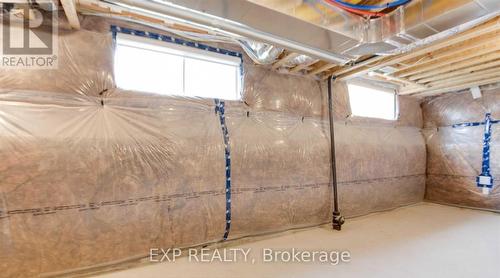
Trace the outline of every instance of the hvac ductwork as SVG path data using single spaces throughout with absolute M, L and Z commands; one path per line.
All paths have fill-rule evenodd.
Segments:
M 322 12 L 321 25 L 330 30 L 338 32 L 354 40 L 358 40 L 357 44 L 340 52 L 345 55 L 355 56 L 372 54 L 385 55 L 406 52 L 415 47 L 421 46 L 457 33 L 477 25 L 500 14 L 500 0 L 460 0 L 448 1 L 414 0 L 407 5 L 402 6 L 383 17 L 368 19 L 349 13 L 332 6 L 327 6 L 331 9 L 335 10 L 335 14 Z M 321 0 L 315 0 L 314 5 L 327 5 Z
M 227 35 L 233 34 L 239 40 L 251 40 L 261 42 L 257 54 L 260 50 L 267 55 L 265 63 L 282 48 L 336 64 L 344 64 L 356 60 L 359 56 L 372 54 L 385 55 L 401 53 L 468 29 L 500 14 L 500 0 L 461 0 L 447 1 L 413 0 L 410 4 L 400 7 L 383 17 L 368 19 L 328 5 L 323 0 L 306 0 L 305 3 L 319 15 L 316 19 L 304 19 L 298 14 L 281 10 L 277 7 L 268 8 L 248 1 L 201 0 L 178 0 L 169 2 L 156 0 L 108 0 L 104 3 L 112 4 L 118 8 L 125 8 L 144 15 L 185 23 L 189 22 L 211 28 Z M 90 0 L 79 0 L 79 2 L 87 2 Z
M 337 64 L 344 64 L 350 62 L 352 57 L 340 54 L 329 47 L 336 41 L 346 39 L 341 35 L 337 35 L 320 27 L 246 1 L 236 1 L 214 0 L 205 1 L 189 0 L 172 2 L 147 0 L 107 0 L 106 2 L 130 9 L 148 16 L 154 16 L 172 21 L 177 19 L 184 23 L 189 22 L 212 27 L 250 39 L 286 48 L 293 51 L 310 55 Z M 270 20 L 281 23 L 279 24 L 269 24 Z M 309 39 L 304 38 L 304 34 L 308 34 Z M 305 43 L 311 39 L 313 43 Z
M 257 42 L 249 40 L 239 40 L 238 42 L 247 54 L 255 63 L 260 64 L 266 65 L 274 63 L 281 53 L 283 53 L 284 49 L 273 45 Z

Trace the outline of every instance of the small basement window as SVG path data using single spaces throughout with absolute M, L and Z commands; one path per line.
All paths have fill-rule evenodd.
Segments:
M 241 58 L 231 56 L 187 46 L 126 34 L 118 33 L 116 37 L 115 61 L 114 67 L 117 86 L 127 90 L 134 90 L 165 95 L 193 97 L 218 98 L 228 100 L 240 100 L 241 78 L 240 74 Z
M 382 89 L 364 85 L 347 83 L 351 110 L 353 116 L 376 118 L 390 120 L 396 120 L 398 116 L 397 96 L 394 90 L 386 89 Z

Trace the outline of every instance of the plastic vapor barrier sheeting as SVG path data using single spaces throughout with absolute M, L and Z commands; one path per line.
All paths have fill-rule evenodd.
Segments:
M 498 89 L 484 90 L 481 98 L 474 99 L 470 93 L 450 94 L 430 99 L 423 104 L 424 118 L 426 127 L 424 131 L 427 143 L 428 153 L 427 170 L 428 176 L 427 180 L 426 197 L 430 200 L 444 203 L 496 210 L 500 210 L 500 192 L 499 188 L 500 178 L 500 124 L 491 124 L 492 136 L 489 144 L 490 166 L 490 171 L 493 178 L 493 190 L 487 195 L 483 194 L 481 188 L 477 187 L 476 177 L 482 174 L 483 152 L 483 144 L 485 133 L 485 125 L 457 127 L 452 125 L 464 123 L 484 123 L 486 113 L 491 113 L 491 118 L 495 120 L 500 119 L 500 93 Z
M 49 70 L 45 69 L 40 70 L 32 69 L 26 70 L 4 69 L 0 68 L 0 77 L 2 82 L 0 90 L 32 90 L 56 93 L 61 93 L 84 96 L 96 96 L 105 89 L 113 88 L 113 59 L 114 51 L 112 45 L 112 37 L 109 35 L 104 35 L 82 30 L 83 31 L 73 32 L 60 30 L 58 36 L 58 70 Z
M 242 102 L 225 102 L 224 124 L 213 100 L 162 96 L 122 90 L 113 86 L 112 35 L 86 31 L 61 33 L 59 51 L 59 69 L 47 71 L 0 71 L 0 274 L 6 277 L 26 277 L 81 269 L 148 255 L 150 248 L 186 247 L 221 241 L 230 221 L 229 239 L 325 223 L 331 221 L 332 205 L 329 136 L 324 85 L 312 80 L 273 73 L 266 69 L 245 64 L 245 88 Z M 425 144 L 420 132 L 418 103 L 401 100 L 410 112 L 394 124 L 376 126 L 344 120 L 347 114 L 345 85 L 335 90 L 336 118 L 343 119 L 336 123 L 338 176 L 342 212 L 348 217 L 422 201 L 425 181 Z

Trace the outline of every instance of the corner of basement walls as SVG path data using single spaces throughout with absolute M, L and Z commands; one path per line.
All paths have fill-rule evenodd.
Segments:
M 0 274 L 10 277 L 45 275 L 79 270 L 147 256 L 149 248 L 187 247 L 221 241 L 227 227 L 227 148 L 224 144 L 220 115 L 216 114 L 214 100 L 153 95 L 116 88 L 113 79 L 113 40 L 108 28 L 111 22 L 144 30 L 149 28 L 118 21 L 91 21 L 84 18 L 81 31 L 60 30 L 59 43 L 59 70 L 0 70 L 0 218 Z M 227 101 L 224 112 L 230 151 L 231 207 L 229 239 L 331 222 L 332 204 L 329 139 L 325 83 L 298 76 L 283 75 L 252 64 L 245 58 L 244 102 Z M 349 109 L 345 84 L 337 83 L 334 88 L 337 173 L 340 193 L 340 208 L 345 216 L 355 216 L 423 201 L 425 188 L 426 154 L 425 143 L 420 131 L 422 123 L 419 103 L 411 99 L 401 98 L 401 118 L 393 122 L 348 119 Z
M 457 92 L 430 98 L 423 103 L 424 120 L 425 124 L 424 133 L 426 139 L 428 156 L 427 163 L 427 170 L 428 176 L 427 180 L 426 199 L 439 203 L 500 211 L 500 187 L 494 186 L 493 190 L 487 195 L 483 194 L 481 189 L 476 184 L 476 177 L 482 173 L 483 155 L 483 143 L 485 131 L 485 125 L 461 127 L 452 127 L 456 124 L 476 122 L 484 122 L 486 113 L 491 113 L 491 118 L 495 120 L 500 119 L 500 91 L 499 87 L 483 90 L 481 98 L 474 99 L 470 92 Z M 500 124 L 491 124 L 492 134 L 489 151 L 490 172 L 494 179 L 493 184 L 497 183 L 500 176 Z

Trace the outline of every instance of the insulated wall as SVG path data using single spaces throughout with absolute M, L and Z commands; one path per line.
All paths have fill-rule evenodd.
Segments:
M 331 222 L 332 204 L 329 138 L 325 84 L 311 79 L 281 74 L 245 62 L 243 101 L 226 102 L 224 118 L 230 147 L 225 147 L 220 112 L 216 113 L 214 100 L 162 96 L 115 89 L 112 71 L 113 44 L 109 28 L 100 26 L 102 30 L 69 32 L 60 37 L 60 69 L 50 71 L 0 71 L 0 273 L 8 277 L 29 277 L 115 263 L 122 260 L 146 256 L 151 248 L 188 247 L 222 240 L 228 223 L 227 202 L 231 202 L 229 239 Z M 425 143 L 420 133 L 421 115 L 418 101 L 400 98 L 401 116 L 396 122 L 375 121 L 351 118 L 345 84 L 339 83 L 334 85 L 338 179 L 342 212 L 348 217 L 422 201 L 425 179 Z M 230 161 L 231 195 L 227 195 L 227 157 Z
M 399 96 L 400 115 L 397 121 L 375 120 L 371 119 L 351 117 L 347 89 L 344 83 L 334 84 L 333 90 L 335 97 L 334 105 L 336 110 L 335 139 L 336 143 L 337 175 L 340 193 L 340 203 L 343 212 L 350 216 L 366 214 L 370 212 L 384 210 L 422 201 L 425 189 L 425 143 L 420 130 L 422 123 L 422 116 L 418 100 Z
M 492 135 L 489 146 L 490 160 L 490 170 L 494 180 L 494 187 L 489 195 L 484 195 L 476 184 L 476 177 L 481 174 L 483 161 L 483 142 L 485 134 L 485 125 L 458 127 L 453 127 L 454 124 L 477 122 L 478 123 L 485 122 L 485 113 L 490 113 L 493 120 L 500 120 L 500 89 L 485 89 L 481 98 L 473 99 L 471 93 L 452 93 L 430 99 L 425 102 L 423 106 L 425 125 L 424 133 L 426 138 L 428 155 L 427 166 L 427 181 L 426 198 L 432 201 L 443 203 L 496 210 L 500 210 L 500 192 L 498 188 L 498 182 L 500 175 L 500 124 L 491 125 Z

